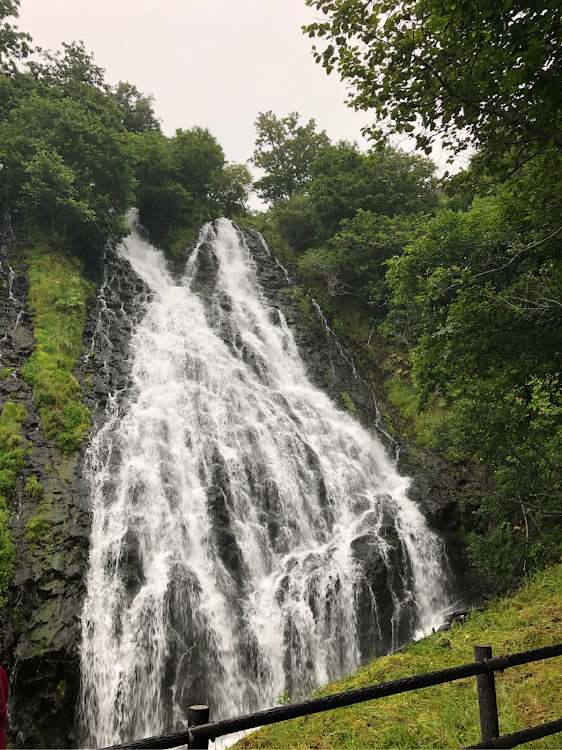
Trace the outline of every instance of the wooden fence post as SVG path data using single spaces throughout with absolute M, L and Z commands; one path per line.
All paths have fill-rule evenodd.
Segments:
M 188 728 L 208 723 L 210 711 L 209 707 L 205 705 L 195 705 L 188 708 Z M 208 746 L 208 740 L 201 740 L 189 746 L 199 750 L 207 750 Z
M 486 743 L 499 736 L 499 726 L 495 685 L 494 672 L 489 672 L 483 674 L 477 675 L 477 683 L 481 733 L 481 739 L 482 743 Z M 477 662 L 492 658 L 492 648 L 489 646 L 474 646 L 474 660 Z

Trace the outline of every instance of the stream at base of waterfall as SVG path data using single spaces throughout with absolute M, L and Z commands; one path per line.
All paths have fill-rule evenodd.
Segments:
M 80 713 L 84 745 L 101 746 L 183 728 L 189 704 L 209 703 L 214 720 L 273 705 L 282 694 L 297 696 L 357 668 L 368 655 L 362 652 L 362 633 L 367 630 L 376 652 L 396 648 L 400 640 L 430 631 L 439 624 L 447 603 L 443 546 L 407 493 L 409 480 L 399 475 L 378 439 L 310 383 L 292 335 L 281 312 L 267 303 L 257 278 L 255 264 L 239 229 L 223 218 L 204 227 L 181 275 L 171 273 L 162 254 L 146 241 L 137 225 L 118 250 L 152 291 L 131 340 L 132 384 L 126 395 L 112 397 L 104 424 L 91 439 L 86 466 L 92 512 L 92 533 L 81 651 L 82 689 Z

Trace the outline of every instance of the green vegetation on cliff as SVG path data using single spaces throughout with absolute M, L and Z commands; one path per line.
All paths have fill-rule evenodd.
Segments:
M 34 317 L 35 350 L 30 359 L 22 368 L 23 375 L 33 388 L 36 403 L 44 432 L 64 452 L 74 451 L 90 429 L 90 412 L 82 402 L 81 388 L 73 373 L 78 363 L 78 358 L 82 345 L 86 301 L 93 292 L 93 285 L 84 280 L 82 264 L 76 259 L 55 248 L 41 235 L 35 233 L 29 240 L 26 256 L 29 267 L 29 305 Z
M 4 606 L 6 599 L 5 595 L 13 576 L 15 562 L 13 545 L 9 528 L 9 513 L 6 503 L 15 490 L 17 477 L 23 468 L 24 462 L 25 450 L 22 446 L 21 425 L 27 414 L 26 410 L 22 405 L 9 401 L 4 404 L 0 418 L 0 609 Z
M 13 576 L 15 563 L 14 550 L 9 525 L 9 512 L 7 508 L 5 497 L 0 496 L 0 610 L 6 602 L 6 593 Z
M 273 725 L 248 736 L 235 746 L 239 748 L 365 748 L 449 748 L 464 747 L 480 740 L 476 678 L 468 678 L 456 682 L 390 697 Z M 473 612 L 464 624 L 453 624 L 449 631 L 436 633 L 416 643 L 411 643 L 396 653 L 372 661 L 356 673 L 316 691 L 313 696 L 320 696 L 459 665 L 473 661 L 472 646 L 478 644 L 491 645 L 496 656 L 555 644 L 562 642 L 562 565 L 558 565 L 529 579 L 514 597 L 490 604 L 485 612 Z M 562 673 L 559 658 L 512 668 L 496 675 L 500 733 L 508 733 L 560 718 L 562 708 Z M 552 737 L 526 744 L 530 748 L 552 748 Z

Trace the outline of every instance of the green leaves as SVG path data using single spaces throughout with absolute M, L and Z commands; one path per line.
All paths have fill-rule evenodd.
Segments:
M 30 73 L 20 74 L 14 79 L 11 106 L 4 119 L 0 121 L 0 160 L 4 166 L 1 176 L 3 190 L 17 218 L 25 216 L 73 246 L 86 246 L 92 254 L 109 239 L 120 240 L 127 232 L 122 219 L 123 213 L 132 205 L 134 187 L 133 158 L 129 137 L 124 128 L 119 110 L 103 80 L 103 71 L 93 64 L 91 57 L 81 45 L 65 45 L 64 52 L 56 55 L 45 54 L 41 61 L 30 64 Z
M 298 125 L 300 115 L 294 111 L 284 118 L 279 118 L 270 111 L 258 115 L 255 125 L 257 131 L 256 148 L 251 161 L 267 173 L 254 184 L 258 193 L 263 200 L 271 203 L 290 198 L 293 194 L 303 191 L 310 180 L 310 165 L 329 144 L 329 139 L 324 131 L 317 133 L 315 120 L 311 120 L 305 125 Z
M 555 0 L 545 0 L 538 9 L 532 9 L 520 0 L 507 0 L 501 3 L 466 3 L 453 0 L 410 0 L 403 2 L 367 3 L 344 0 L 316 0 L 310 4 L 329 18 L 326 22 L 305 27 L 311 37 L 327 37 L 325 50 L 315 52 L 315 58 L 329 73 L 335 68 L 351 87 L 350 106 L 371 111 L 387 132 L 412 133 L 416 125 L 425 132 L 418 136 L 418 147 L 429 155 L 437 132 L 445 145 L 459 153 L 470 144 L 491 155 L 511 156 L 514 163 L 521 163 L 542 149 L 562 146 L 562 130 L 558 94 L 558 83 L 562 69 L 562 20 Z
M 138 182 L 136 201 L 142 222 L 147 229 L 153 242 L 167 250 L 181 252 L 201 223 L 221 215 L 231 216 L 244 212 L 252 177 L 244 165 L 226 164 L 222 148 L 207 129 L 196 127 L 188 130 L 178 129 L 172 138 L 168 138 L 159 131 L 147 129 L 132 138 L 136 159 L 136 175 Z
M 5 72 L 9 72 L 13 73 L 17 70 L 16 65 L 16 60 L 27 57 L 31 51 L 29 44 L 31 38 L 28 34 L 18 31 L 14 25 L 5 19 L 12 17 L 17 17 L 20 3 L 19 0 L 0 0 L 0 73 Z
M 522 512 L 533 517 L 534 528 L 553 527 L 551 512 L 556 510 L 562 497 L 562 473 L 559 466 L 562 453 L 562 426 L 561 351 L 562 267 L 559 241 L 538 244 L 515 237 L 514 226 L 520 227 L 521 212 L 514 214 L 511 186 L 505 187 L 495 199 L 476 199 L 468 213 L 444 211 L 428 222 L 424 236 L 410 245 L 401 257 L 390 259 L 386 281 L 393 292 L 385 327 L 398 341 L 410 343 L 413 380 L 423 402 L 441 396 L 449 407 L 445 448 L 454 459 L 479 460 L 491 475 L 495 495 L 484 499 L 476 525 L 480 532 L 469 537 L 469 546 L 474 564 L 508 582 L 526 561 L 558 554 L 556 546 L 521 544 Z

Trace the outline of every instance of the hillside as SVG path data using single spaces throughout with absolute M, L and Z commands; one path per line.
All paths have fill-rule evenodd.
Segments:
M 457 682 L 391 697 L 274 725 L 250 735 L 237 744 L 237 748 L 377 748 L 465 747 L 479 741 L 478 707 L 475 678 L 469 678 Z M 472 647 L 476 644 L 490 644 L 495 656 L 562 643 L 562 564 L 533 576 L 513 597 L 492 603 L 485 612 L 474 612 L 463 625 L 454 624 L 448 632 L 439 632 L 418 642 L 409 644 L 397 653 L 374 660 L 357 672 L 314 692 L 319 696 L 458 665 L 472 661 Z M 496 676 L 500 733 L 509 733 L 559 718 L 562 714 L 562 679 L 561 658 L 554 658 L 543 662 L 512 668 Z M 558 736 L 526 744 L 528 748 L 558 747 L 560 740 Z

